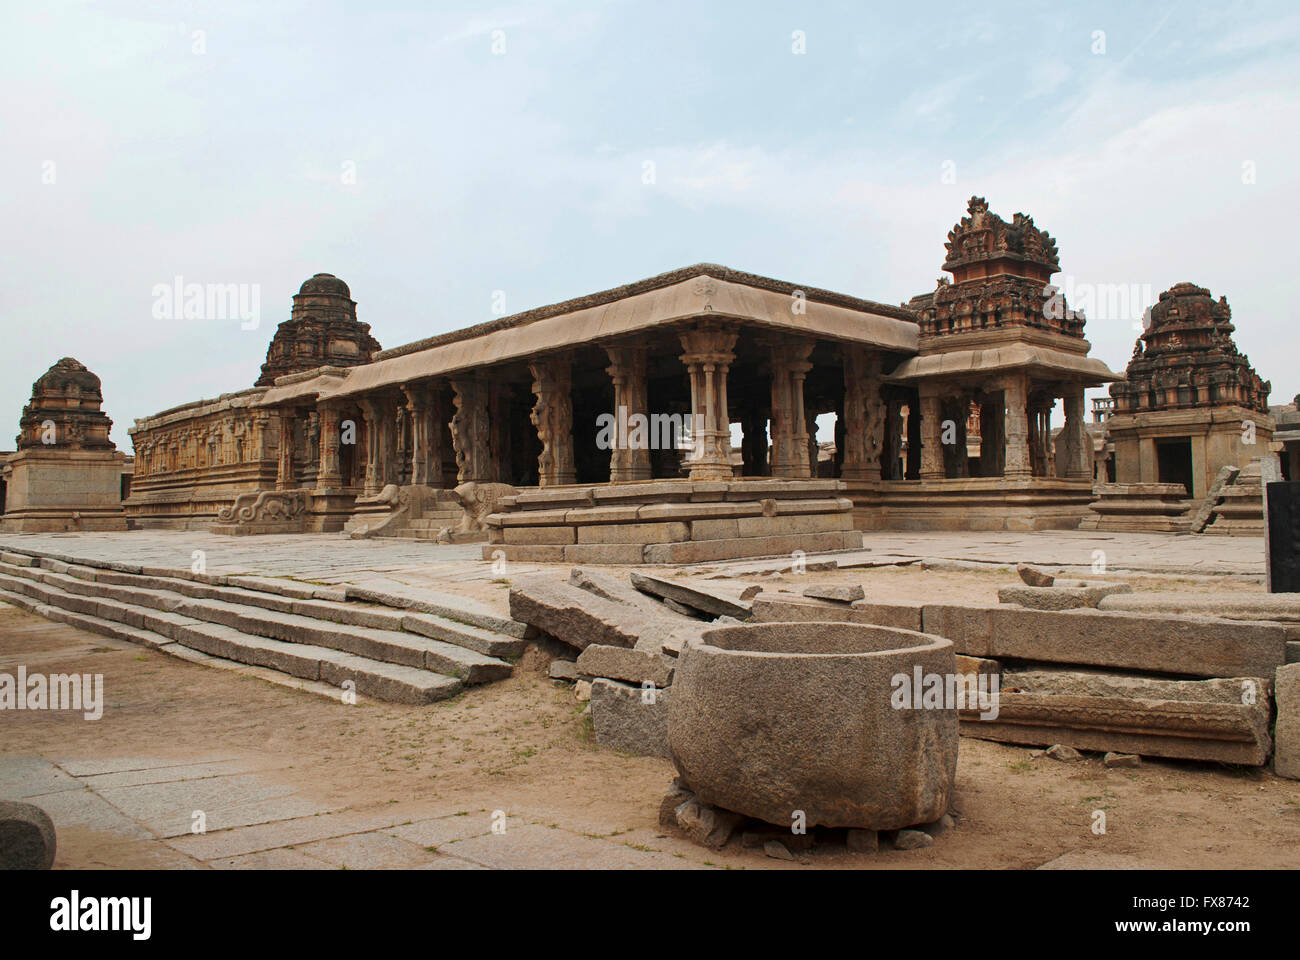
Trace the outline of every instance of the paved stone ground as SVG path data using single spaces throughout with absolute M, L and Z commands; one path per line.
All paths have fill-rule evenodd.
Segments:
M 288 577 L 322 583 L 345 583 L 398 573 L 405 582 L 427 581 L 445 586 L 450 582 L 489 582 L 502 575 L 481 558 L 481 544 L 443 545 L 396 539 L 353 540 L 339 535 L 278 535 L 258 537 L 234 537 L 183 531 L 134 531 L 114 533 L 0 535 L 0 548 L 15 546 L 110 560 L 189 568 L 195 550 L 203 550 L 209 573 Z M 1095 551 L 1104 551 L 1107 570 L 1187 574 L 1264 576 L 1263 538 L 1065 531 L 964 533 L 887 531 L 865 533 L 865 550 L 825 555 L 840 559 L 841 565 L 899 558 L 941 559 L 1013 566 L 1020 562 L 1089 570 L 1096 560 Z M 756 560 L 698 565 L 702 568 L 755 566 Z M 537 565 L 509 563 L 510 575 L 538 569 Z
M 172 869 L 513 869 L 517 868 L 674 869 L 708 868 L 707 851 L 699 850 L 691 857 L 637 847 L 628 843 L 498 811 L 454 809 L 407 802 L 364 808 L 330 807 L 297 795 L 275 779 L 276 768 L 242 758 L 197 762 L 145 757 L 108 759 L 0 756 L 0 797 L 34 803 L 50 815 L 60 833 L 80 828 L 121 838 L 132 864 Z M 200 812 L 204 818 L 204 833 L 193 831 Z

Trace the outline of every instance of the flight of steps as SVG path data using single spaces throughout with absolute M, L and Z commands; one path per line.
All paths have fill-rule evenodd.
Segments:
M 509 677 L 531 631 L 523 623 L 457 604 L 449 597 L 426 602 L 411 594 L 394 594 L 358 586 L 325 587 L 279 578 L 227 576 L 45 554 L 11 548 L 0 553 L 0 601 L 85 630 L 182 655 L 187 651 L 264 668 L 341 688 L 348 680 L 357 694 L 391 702 L 425 704 L 452 697 L 466 686 Z
M 465 516 L 465 510 L 459 504 L 433 510 L 425 509 L 421 517 L 409 520 L 406 528 L 395 532 L 392 536 L 425 541 L 437 541 L 441 529 L 448 528 L 455 530 Z

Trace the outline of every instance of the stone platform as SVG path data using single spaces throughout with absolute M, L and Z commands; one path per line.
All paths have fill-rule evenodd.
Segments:
M 1115 484 L 1098 484 L 1095 488 L 1096 500 L 1089 505 L 1089 513 L 1079 524 L 1080 529 L 1107 532 L 1113 531 L 1189 533 L 1192 527 L 1190 509 L 1192 504 L 1183 485 L 1176 483 L 1119 483 Z
M 1087 512 L 1092 490 L 1089 481 L 1039 477 L 1021 480 L 992 477 L 984 478 L 961 478 L 927 481 L 894 481 L 853 486 L 848 489 L 855 506 L 855 519 L 859 529 L 980 531 L 1074 529 Z
M 853 526 L 853 501 L 844 495 L 845 483 L 835 480 L 757 480 L 711 481 L 665 480 L 598 486 L 572 485 L 523 491 L 500 501 L 500 511 L 486 518 L 489 543 L 483 547 L 483 557 L 538 562 L 601 564 L 687 563 L 861 548 L 863 535 Z

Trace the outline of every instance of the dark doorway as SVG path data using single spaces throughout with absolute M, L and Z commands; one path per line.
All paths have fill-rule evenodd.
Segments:
M 1180 483 L 1184 485 L 1188 495 L 1191 496 L 1193 489 L 1193 478 L 1192 459 L 1190 438 L 1176 438 L 1176 439 L 1156 441 L 1158 480 L 1162 483 Z

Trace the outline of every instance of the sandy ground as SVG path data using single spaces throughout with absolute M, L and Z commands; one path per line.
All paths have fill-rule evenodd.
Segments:
M 923 851 L 887 851 L 870 858 L 826 847 L 786 865 L 734 844 L 716 854 L 694 846 L 657 825 L 657 807 L 674 772 L 666 760 L 625 756 L 596 745 L 570 687 L 546 680 L 547 656 L 531 648 L 512 677 L 426 708 L 367 702 L 353 706 L 93 635 L 0 607 L 0 670 L 87 671 L 104 674 L 107 704 L 103 718 L 92 723 L 67 714 L 24 712 L 0 715 L 0 755 L 40 755 L 48 759 L 146 756 L 191 761 L 237 756 L 265 762 L 277 779 L 325 805 L 364 808 L 399 802 L 415 811 L 504 810 L 584 834 L 609 838 L 636 850 L 665 851 L 699 864 L 736 868 L 809 867 L 901 868 L 918 867 L 1032 868 L 1063 857 L 1061 865 L 1239 868 L 1300 867 L 1300 783 L 1276 778 L 1268 770 L 1147 759 L 1138 769 L 1106 769 L 1096 755 L 1076 765 L 1031 758 L 1029 749 L 962 739 L 955 800 L 960 824 Z M 820 577 L 866 583 L 868 595 L 993 601 L 1007 573 L 886 568 Z M 159 865 L 157 843 L 130 842 L 86 828 L 61 830 L 57 867 L 137 867 Z M 505 585 L 480 582 L 470 592 L 495 605 L 505 603 Z M 1106 834 L 1093 833 L 1096 811 L 1105 811 Z M 1166 578 L 1138 588 L 1179 589 Z M 792 590 L 800 585 L 789 578 L 763 579 Z

